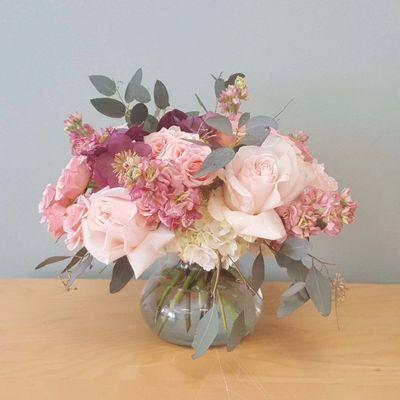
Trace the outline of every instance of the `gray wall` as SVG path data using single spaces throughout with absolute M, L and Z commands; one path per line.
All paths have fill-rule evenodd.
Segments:
M 310 133 L 312 150 L 343 186 L 350 186 L 359 204 L 358 221 L 337 238 L 321 237 L 314 241 L 316 254 L 337 262 L 346 278 L 351 281 L 382 282 L 400 282 L 399 248 L 400 206 L 399 176 L 400 56 L 400 1 L 347 0 L 323 1 L 187 1 L 26 1 L 2 1 L 0 16 L 1 64 L 0 88 L 1 167 L 0 278 L 33 278 L 55 276 L 57 268 L 34 272 L 34 265 L 48 255 L 64 253 L 63 246 L 55 248 L 44 227 L 38 224 L 37 205 L 44 185 L 55 181 L 69 157 L 68 139 L 63 130 L 63 121 L 69 112 L 81 111 L 86 120 L 98 127 L 108 125 L 110 120 L 99 115 L 88 102 L 96 94 L 87 78 L 90 73 L 105 74 L 126 81 L 140 65 L 144 70 L 144 82 L 151 83 L 158 77 L 167 84 L 174 105 L 187 109 L 198 108 L 192 93 L 196 90 L 209 105 L 213 100 L 211 73 L 244 71 L 248 76 L 251 99 L 247 108 L 253 113 L 275 114 L 292 96 L 296 98 L 281 118 L 282 131 L 302 129 Z M 281 271 L 272 266 L 271 278 L 279 278 Z

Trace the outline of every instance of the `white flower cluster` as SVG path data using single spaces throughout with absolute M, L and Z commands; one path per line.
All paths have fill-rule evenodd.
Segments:
M 176 236 L 180 253 L 180 258 L 187 263 L 195 263 L 208 271 L 216 267 L 220 262 L 224 268 L 228 268 L 231 264 L 231 259 L 235 261 L 247 251 L 250 243 L 253 239 L 248 237 L 244 238 L 238 235 L 227 222 L 214 220 L 206 209 L 202 209 L 203 218 L 199 220 L 187 231 L 183 233 L 176 232 Z

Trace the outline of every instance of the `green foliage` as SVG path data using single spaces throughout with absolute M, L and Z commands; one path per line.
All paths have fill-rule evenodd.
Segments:
M 116 92 L 116 86 L 115 82 L 111 79 L 105 76 L 101 75 L 92 75 L 88 77 L 93 85 L 94 85 L 98 92 L 106 96 L 113 96 Z
M 124 256 L 116 261 L 113 269 L 112 276 L 110 284 L 110 293 L 115 293 L 121 290 L 131 279 L 134 275 L 133 270 L 126 256 Z
M 117 100 L 110 98 L 96 98 L 90 100 L 95 109 L 104 115 L 113 118 L 121 118 L 125 116 L 126 109 L 124 104 Z

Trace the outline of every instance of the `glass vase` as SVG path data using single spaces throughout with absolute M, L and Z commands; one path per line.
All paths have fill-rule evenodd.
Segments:
M 153 274 L 144 287 L 141 298 L 141 312 L 147 324 L 161 339 L 174 344 L 186 346 L 191 346 L 195 335 L 197 326 L 200 320 L 212 306 L 215 301 L 218 305 L 219 319 L 219 328 L 218 333 L 211 346 L 227 345 L 233 323 L 244 308 L 245 301 L 248 306 L 254 307 L 256 318 L 246 324 L 246 331 L 245 336 L 252 332 L 262 309 L 262 298 L 261 291 L 249 295 L 249 288 L 243 275 L 231 269 L 227 270 L 222 269 L 216 278 L 216 270 L 206 271 L 197 265 L 180 263 L 173 267 L 165 268 Z M 217 279 L 218 284 L 214 284 Z

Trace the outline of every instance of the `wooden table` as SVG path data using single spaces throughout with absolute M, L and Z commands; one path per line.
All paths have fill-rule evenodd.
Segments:
M 400 285 L 351 285 L 346 301 L 339 309 L 340 330 L 337 330 L 335 317 L 321 318 L 310 303 L 286 319 L 278 320 L 275 315 L 280 295 L 286 284 L 276 283 L 264 285 L 265 307 L 255 333 L 249 337 L 231 354 L 223 348 L 213 349 L 196 362 L 191 359 L 192 349 L 175 346 L 162 341 L 152 334 L 142 320 L 139 309 L 139 298 L 143 282 L 133 281 L 122 291 L 114 295 L 108 294 L 108 280 L 82 280 L 78 282 L 78 290 L 67 292 L 58 280 L 2 280 L 0 284 L 0 396 L 1 400 L 126 399 L 175 399 L 253 399 L 293 400 L 298 399 L 324 400 L 329 399 L 376 399 L 383 400 L 400 399 Z

